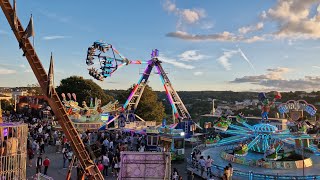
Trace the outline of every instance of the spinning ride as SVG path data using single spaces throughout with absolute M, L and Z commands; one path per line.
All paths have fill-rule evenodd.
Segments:
M 248 124 L 246 119 L 242 113 L 232 118 L 241 125 L 229 124 L 226 130 L 219 132 L 231 136 L 229 137 L 214 141 L 211 143 L 205 143 L 211 146 L 219 146 L 232 145 L 232 149 L 228 148 L 221 153 L 221 157 L 226 160 L 244 164 L 262 166 L 268 168 L 302 168 L 304 163 L 306 168 L 312 166 L 312 159 L 301 154 L 302 149 L 307 149 L 316 155 L 320 155 L 319 150 L 315 145 L 309 143 L 310 140 L 319 138 L 318 134 L 307 134 L 307 126 L 314 126 L 303 116 L 303 112 L 307 112 L 310 116 L 314 116 L 317 110 L 314 106 L 309 104 L 303 100 L 295 101 L 291 100 L 278 106 L 280 113 L 288 115 L 288 129 L 279 130 L 276 126 L 268 123 L 269 121 L 267 115 L 263 116 L 261 123 L 253 125 Z M 225 118 L 220 118 L 216 125 L 220 122 L 225 122 Z M 250 152 L 258 154 L 247 156 Z M 277 92 L 275 96 L 282 97 Z M 296 157 L 296 161 L 291 159 L 292 157 Z M 250 159 L 250 157 L 255 157 L 255 159 Z M 262 114 L 267 111 L 263 110 Z M 260 156 L 260 160 L 256 158 Z M 279 164 L 280 162 L 281 166 L 274 164 Z M 273 161 L 272 165 L 269 164 Z M 238 144 L 235 147 L 234 144 Z
M 106 123 L 106 127 L 115 120 L 118 119 L 121 128 L 126 123 L 123 121 L 128 121 L 130 115 L 132 120 L 136 117 L 142 120 L 140 117 L 134 114 L 142 95 L 145 88 L 147 84 L 153 68 L 156 67 L 157 71 L 165 90 L 173 111 L 175 118 L 179 120 L 180 126 L 176 126 L 183 129 L 187 136 L 190 134 L 190 126 L 194 124 L 198 127 L 201 128 L 191 120 L 191 116 L 185 106 L 178 94 L 174 89 L 168 77 L 161 64 L 162 62 L 158 59 L 159 53 L 158 49 L 153 50 L 151 54 L 151 59 L 147 61 L 135 60 L 129 60 L 119 53 L 111 44 L 105 43 L 101 41 L 95 41 L 93 45 L 88 48 L 86 62 L 87 65 L 90 66 L 94 65 L 94 59 L 97 58 L 99 62 L 99 68 L 89 68 L 89 74 L 96 79 L 101 80 L 101 81 L 105 78 L 110 77 L 116 70 L 125 65 L 132 64 L 148 64 L 138 82 L 134 87 L 132 91 L 124 105 L 123 105 L 121 114 L 116 116 L 111 120 Z M 104 55 L 107 53 L 112 55 Z
M 133 64 L 141 64 L 146 63 L 139 60 L 134 61 L 130 61 L 125 57 L 118 52 L 112 45 L 102 41 L 95 41 L 92 46 L 89 47 L 87 51 L 86 64 L 91 68 L 88 68 L 89 74 L 91 76 L 97 80 L 103 81 L 104 79 L 105 78 L 110 77 L 116 70 L 124 65 Z M 95 65 L 94 61 L 96 58 L 99 62 L 98 66 L 93 66 Z
M 243 116 L 237 118 L 241 125 L 231 124 L 228 127 L 227 131 L 221 131 L 220 134 L 232 135 L 229 137 L 220 139 L 218 134 L 213 141 L 206 140 L 206 144 L 210 147 L 214 147 L 223 146 L 224 150 L 222 150 L 220 155 L 223 159 L 237 163 L 255 166 L 262 166 L 268 168 L 276 167 L 273 164 L 269 166 L 271 162 L 286 164 L 286 168 L 302 168 L 301 162 L 299 165 L 298 161 L 303 161 L 304 161 L 306 167 L 312 166 L 312 158 L 306 157 L 296 161 L 290 160 L 286 160 L 290 157 L 294 157 L 297 152 L 299 155 L 299 148 L 296 143 L 298 141 L 308 140 L 318 138 L 313 135 L 305 133 L 293 133 L 288 130 L 280 130 L 274 125 L 263 123 L 253 125 L 249 125 L 245 120 Z M 318 150 L 315 145 L 308 144 L 303 146 L 305 148 L 317 155 L 318 155 Z

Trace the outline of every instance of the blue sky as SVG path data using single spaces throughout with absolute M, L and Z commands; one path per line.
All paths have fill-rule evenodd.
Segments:
M 58 85 L 61 79 L 75 74 L 90 79 L 85 62 L 86 50 L 95 40 L 104 40 L 116 47 L 123 55 L 132 60 L 139 59 L 148 60 L 152 49 L 156 48 L 160 50 L 160 57 L 171 81 L 176 90 L 231 90 L 235 91 L 304 90 L 308 91 L 320 89 L 320 64 L 319 59 L 320 39 L 320 0 L 310 0 L 302 1 L 296 0 L 270 1 L 245 0 L 240 2 L 228 0 L 212 1 L 173 0 L 107 1 L 96 1 L 92 4 L 85 1 L 27 1 L 17 0 L 17 13 L 25 28 L 28 23 L 31 13 L 33 14 L 35 31 L 35 48 L 45 68 L 49 66 L 50 51 L 53 51 L 55 62 L 55 84 Z M 1 86 L 23 86 L 37 82 L 35 78 L 15 39 L 3 14 L 0 12 L 0 76 Z M 103 89 L 126 89 L 132 84 L 137 82 L 144 65 L 130 65 L 115 72 L 112 77 L 102 82 L 96 81 Z M 161 82 L 155 73 L 150 79 L 150 85 L 157 90 L 162 90 Z

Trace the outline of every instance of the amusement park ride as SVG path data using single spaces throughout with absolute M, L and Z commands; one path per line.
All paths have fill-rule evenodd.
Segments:
M 8 0 L 0 0 L 0 5 L 11 28 L 15 36 L 37 79 L 42 90 L 48 97 L 48 102 L 58 121 L 64 133 L 70 142 L 72 148 L 84 171 L 83 177 L 85 176 L 91 179 L 95 179 L 100 180 L 104 179 L 100 171 L 90 157 L 75 127 L 66 110 L 67 101 L 61 102 L 58 95 L 55 90 L 53 84 L 53 59 L 51 58 L 49 73 L 47 74 L 33 46 L 26 35 L 26 31 L 23 27 L 13 8 Z M 132 91 L 127 101 L 122 108 L 124 113 L 133 113 L 136 109 L 153 68 L 155 66 L 163 84 L 172 107 L 175 116 L 184 127 L 184 130 L 187 135 L 193 122 L 189 113 L 176 91 L 174 90 L 170 81 L 163 69 L 161 65 L 161 61 L 157 59 L 159 54 L 158 50 L 153 50 L 151 56 L 151 60 L 146 62 L 140 61 L 131 61 L 123 56 L 111 45 L 97 41 L 90 48 L 89 46 L 86 62 L 88 66 L 93 65 L 93 61 L 96 56 L 99 59 L 101 72 L 97 69 L 93 68 L 89 68 L 89 74 L 93 77 L 98 80 L 109 77 L 118 69 L 129 64 L 147 64 L 145 71 Z M 112 56 L 104 56 L 100 54 L 108 52 L 112 52 Z M 119 117 L 117 116 L 106 124 L 107 125 Z M 71 106 L 78 106 L 75 104 L 68 104 Z M 94 53 L 99 52 L 99 54 Z
M 99 169 L 91 159 L 77 131 L 67 113 L 55 90 L 52 85 L 53 81 L 53 74 L 47 74 L 34 48 L 30 42 L 28 38 L 25 37 L 25 31 L 15 11 L 8 0 L 0 0 L 0 5 L 11 28 L 30 65 L 38 81 L 43 93 L 49 92 L 48 96 L 49 96 L 48 100 L 49 104 L 53 111 L 66 136 L 70 141 L 72 148 L 82 167 L 85 172 L 84 176 L 85 175 L 91 179 L 101 180 L 104 179 Z
M 247 156 L 248 152 L 250 151 L 263 154 L 263 159 L 269 161 L 276 161 L 287 157 L 291 154 L 283 151 L 289 147 L 294 147 L 293 150 L 298 149 L 307 149 L 316 155 L 320 155 L 320 151 L 316 145 L 310 143 L 311 140 L 319 139 L 320 137 L 318 134 L 307 133 L 307 126 L 314 127 L 310 122 L 304 119 L 303 112 L 306 112 L 309 116 L 315 116 L 317 109 L 312 105 L 303 100 L 295 101 L 292 100 L 281 104 L 277 107 L 280 113 L 288 115 L 288 120 L 287 124 L 288 128 L 279 130 L 277 127 L 271 124 L 268 118 L 268 113 L 270 109 L 270 105 L 274 103 L 268 101 L 264 96 L 261 100 L 267 108 L 262 108 L 262 119 L 260 123 L 254 125 L 247 121 L 246 117 L 241 113 L 235 117 L 220 117 L 219 121 L 212 126 L 217 130 L 221 132 L 214 137 L 208 138 L 206 141 L 207 146 L 215 146 L 213 147 L 237 144 L 239 145 L 232 148 L 232 152 L 226 153 L 228 157 L 232 155 L 232 157 L 237 158 Z M 276 99 L 280 99 L 281 97 L 280 93 L 276 93 Z M 220 133 L 227 135 L 230 137 L 221 138 Z M 307 167 L 312 166 L 311 160 Z M 233 119 L 236 122 L 232 122 Z
M 183 126 L 184 131 L 187 135 L 190 131 L 190 126 L 194 124 L 196 126 L 198 125 L 192 121 L 189 113 L 181 99 L 178 94 L 174 89 L 168 77 L 161 64 L 162 62 L 158 59 L 159 53 L 158 49 L 153 50 L 151 54 L 151 59 L 147 61 L 135 60 L 129 60 L 118 52 L 112 45 L 101 41 L 95 41 L 93 45 L 88 48 L 86 62 L 87 65 L 90 66 L 95 65 L 93 61 L 96 57 L 99 61 L 99 68 L 91 67 L 88 69 L 91 76 L 98 80 L 103 81 L 103 79 L 111 76 L 116 70 L 125 65 L 134 64 L 148 64 L 144 71 L 137 84 L 135 85 L 123 107 L 123 112 L 128 116 L 133 114 L 139 118 L 138 116 L 134 114 L 136 110 L 142 95 L 147 84 L 153 68 L 155 67 L 163 85 L 175 116 Z M 113 119 L 109 121 L 106 125 L 111 123 L 119 117 L 119 115 Z M 105 53 L 109 53 L 112 55 L 101 55 Z

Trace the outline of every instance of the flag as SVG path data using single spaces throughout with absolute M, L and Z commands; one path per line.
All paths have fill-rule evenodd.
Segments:
M 47 83 L 48 81 L 47 88 L 47 95 L 50 99 L 51 98 L 54 91 L 54 76 L 53 61 L 53 57 L 51 52 L 51 54 L 50 63 L 48 75 L 48 78 Z
M 28 38 L 32 36 L 34 37 L 35 35 L 33 23 L 33 19 L 32 15 L 31 15 L 29 23 L 26 29 L 25 30 L 23 37 L 24 38 Z
M 14 27 L 13 30 L 18 30 L 17 18 L 16 11 L 16 2 L 17 1 L 13 0 L 13 8 L 12 19 L 12 23 Z

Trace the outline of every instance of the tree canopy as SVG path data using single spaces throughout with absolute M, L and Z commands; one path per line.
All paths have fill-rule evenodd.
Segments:
M 156 92 L 153 91 L 151 87 L 147 86 L 146 86 L 135 113 L 136 114 L 140 117 L 146 120 L 161 122 L 162 120 L 165 116 L 165 110 L 163 105 L 161 101 L 158 100 L 158 96 Z M 117 96 L 119 102 L 124 103 L 130 94 L 131 90 L 132 92 L 133 87 L 132 87 Z
M 82 103 L 82 101 L 86 101 L 88 105 L 88 102 L 89 104 L 91 98 L 95 98 L 96 97 L 100 99 L 101 99 L 102 105 L 104 105 L 113 100 L 114 100 L 112 96 L 107 95 L 103 89 L 101 87 L 91 80 L 78 76 L 73 76 L 66 78 L 61 80 L 61 81 L 60 85 L 56 88 L 56 90 L 60 97 L 61 99 L 61 94 L 63 93 L 67 94 L 68 93 L 75 93 L 77 98 L 77 102 Z

